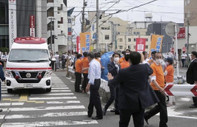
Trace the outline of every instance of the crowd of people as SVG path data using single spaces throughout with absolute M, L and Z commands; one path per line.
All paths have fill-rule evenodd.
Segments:
M 175 105 L 175 97 L 168 97 L 168 102 L 166 102 L 166 95 L 164 89 L 165 86 L 174 82 L 174 59 L 173 55 L 168 55 L 168 57 L 163 57 L 162 53 L 154 51 L 150 55 L 145 51 L 141 53 L 131 51 L 128 49 L 121 53 L 115 52 L 113 54 L 110 58 L 110 61 L 107 66 L 108 74 L 108 84 L 110 91 L 110 97 L 107 102 L 102 109 L 99 93 L 98 91 L 100 86 L 101 80 L 101 73 L 104 68 L 101 63 L 101 53 L 91 53 L 83 52 L 83 55 L 76 52 L 72 53 L 65 53 L 60 57 L 57 52 L 54 56 L 56 59 L 56 67 L 60 68 L 60 63 L 62 63 L 62 69 L 71 65 L 75 71 L 75 75 L 76 79 L 74 87 L 76 92 L 86 93 L 90 90 L 90 97 L 88 109 L 88 116 L 93 118 L 91 119 L 103 119 L 103 116 L 107 114 L 107 110 L 114 101 L 114 109 L 110 111 L 113 112 L 117 115 L 120 115 L 119 127 L 127 127 L 129 123 L 131 114 L 133 115 L 133 119 L 135 127 L 144 127 L 144 119 L 148 125 L 148 119 L 160 112 L 160 118 L 159 127 L 167 127 L 168 118 L 167 111 L 167 105 Z M 197 72 L 192 70 L 197 70 L 197 52 L 193 51 L 191 54 L 191 63 L 187 72 L 187 83 L 192 84 L 197 83 L 197 77 L 194 76 Z M 193 100 L 194 104 L 190 107 L 197 107 L 197 98 L 193 96 Z M 184 51 L 182 57 L 183 67 L 186 57 L 185 52 Z M 145 108 L 157 103 L 155 106 L 145 112 Z M 93 112 L 94 106 L 96 109 L 96 117 L 92 117 Z

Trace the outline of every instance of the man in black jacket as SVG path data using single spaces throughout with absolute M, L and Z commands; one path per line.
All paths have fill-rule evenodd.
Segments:
M 151 105 L 152 105 L 158 102 L 158 100 L 155 94 L 150 86 L 148 82 L 148 78 L 153 72 L 153 70 L 146 64 L 139 64 L 141 60 L 141 56 L 140 53 L 136 52 L 132 52 L 130 55 L 130 60 L 131 66 L 127 68 L 123 69 L 120 70 L 117 76 L 113 79 L 113 75 L 109 74 L 108 73 L 109 83 L 116 84 L 120 84 L 119 97 L 119 104 L 120 116 L 119 127 L 128 127 L 128 126 L 131 114 L 133 116 L 134 126 L 137 127 L 144 127 L 144 110 Z
M 116 108 L 111 112 L 115 112 L 115 114 L 119 114 L 118 100 L 119 86 L 117 85 L 113 85 L 115 84 L 108 83 L 108 84 L 110 91 L 110 97 L 103 110 L 103 115 L 105 115 L 108 108 L 113 102 L 115 100 L 114 108 Z M 115 77 L 118 73 L 120 69 L 119 61 L 120 55 L 119 53 L 114 53 L 112 56 L 111 61 L 108 65 L 108 72 L 112 74 L 113 77 Z
M 187 83 L 192 84 L 196 84 L 197 86 L 197 52 L 196 51 L 192 51 L 194 52 L 191 52 L 191 58 L 192 60 L 187 71 L 187 78 L 186 76 L 187 80 Z M 189 107 L 191 108 L 197 108 L 197 97 L 193 97 L 193 100 L 194 104 Z

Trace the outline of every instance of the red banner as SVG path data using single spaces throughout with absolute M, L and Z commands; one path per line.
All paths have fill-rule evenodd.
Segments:
M 35 37 L 35 16 L 31 15 L 30 18 L 30 35 L 31 37 Z
M 76 50 L 79 54 L 80 52 L 80 36 L 77 36 L 76 40 L 77 39 L 76 41 L 77 43 Z
M 146 38 L 136 38 L 136 50 L 137 52 L 141 52 L 145 51 L 146 45 Z
M 182 27 L 182 29 L 181 27 L 177 36 L 178 39 L 184 39 L 185 37 L 185 27 Z

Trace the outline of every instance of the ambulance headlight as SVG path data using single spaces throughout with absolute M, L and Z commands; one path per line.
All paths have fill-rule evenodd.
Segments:
M 52 71 L 51 70 L 47 70 L 45 73 L 44 78 L 46 78 L 51 77 L 52 73 Z
M 6 70 L 5 73 L 5 77 L 13 78 L 12 72 L 8 70 Z

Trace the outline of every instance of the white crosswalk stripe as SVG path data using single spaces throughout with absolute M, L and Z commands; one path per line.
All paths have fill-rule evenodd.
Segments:
M 7 120 L 6 122 L 2 123 L 1 127 L 20 127 L 51 126 L 51 127 L 58 126 L 62 126 L 77 125 L 75 126 L 89 125 L 93 126 L 98 124 L 97 120 L 88 119 L 87 114 L 87 110 L 86 110 L 84 105 L 81 105 L 80 101 L 77 98 L 68 87 L 63 87 L 65 88 L 52 88 L 52 91 L 49 93 L 30 94 L 28 98 L 29 101 L 44 101 L 43 105 L 38 106 L 40 105 L 35 106 L 27 105 L 27 102 L 12 102 L 6 101 L 0 102 L 0 106 L 3 110 L 2 114 L 0 116 L 0 120 L 3 121 Z M 12 98 L 14 99 L 19 98 L 19 94 L 8 94 L 5 88 L 3 95 L 2 93 L 2 98 Z M 60 118 L 66 118 L 67 119 L 63 120 Z M 69 117 L 73 117 L 70 120 Z M 59 118 L 62 120 L 58 120 Z
M 67 120 L 65 121 L 51 121 L 35 122 L 25 122 L 27 123 L 23 122 L 19 123 L 20 122 L 16 123 L 6 123 L 1 126 L 2 127 L 14 127 L 12 126 L 17 127 L 33 127 L 48 126 L 53 126 L 51 127 L 57 126 L 61 126 L 76 125 L 84 125 L 93 124 L 97 124 L 99 123 L 95 120 L 91 120 L 75 121 Z

